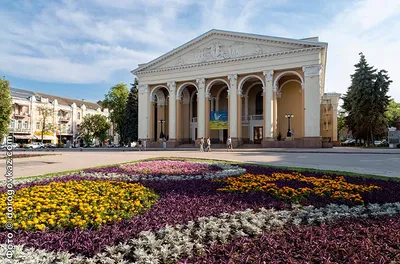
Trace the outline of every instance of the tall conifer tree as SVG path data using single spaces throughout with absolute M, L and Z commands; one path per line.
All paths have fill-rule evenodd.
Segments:
M 352 132 L 354 137 L 364 139 L 369 146 L 374 143 L 375 136 L 383 134 L 386 127 L 385 120 L 385 113 L 389 103 L 389 97 L 387 94 L 391 82 L 385 70 L 380 70 L 379 72 L 367 63 L 364 55 L 360 52 L 360 61 L 355 65 L 356 71 L 351 77 L 351 85 L 342 99 L 344 100 L 343 108 L 347 114 L 345 118 L 346 125 Z
M 130 85 L 132 85 L 128 98 L 125 115 L 125 137 L 127 141 L 137 141 L 138 139 L 138 87 L 137 89 L 138 82 L 136 78 L 135 77 L 134 83 Z

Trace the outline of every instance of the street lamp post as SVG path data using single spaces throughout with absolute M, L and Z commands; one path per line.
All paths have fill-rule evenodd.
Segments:
M 288 128 L 287 137 L 292 137 L 291 128 L 291 118 L 295 117 L 294 116 L 293 114 L 287 114 L 286 113 L 285 118 L 288 118 Z
M 160 118 L 159 123 L 161 123 L 161 129 L 160 138 L 162 138 L 164 134 L 163 133 L 163 125 L 165 122 L 165 120 L 161 119 Z

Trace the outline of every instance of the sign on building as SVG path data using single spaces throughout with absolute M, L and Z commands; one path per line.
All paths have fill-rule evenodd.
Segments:
M 215 130 L 228 129 L 228 111 L 226 110 L 222 111 L 211 111 L 210 114 L 210 130 Z

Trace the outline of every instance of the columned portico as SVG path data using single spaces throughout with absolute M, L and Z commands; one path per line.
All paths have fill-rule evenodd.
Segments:
M 273 77 L 274 73 L 273 69 L 268 71 L 264 71 L 263 73 L 265 77 L 265 87 L 263 87 L 264 110 L 264 139 L 267 140 L 273 140 L 274 134 L 273 117 L 274 119 L 274 109 L 273 104 L 274 106 L 273 89 Z
M 167 117 L 165 131 L 170 141 L 179 144 L 186 144 L 209 136 L 214 143 L 225 143 L 227 137 L 231 137 L 234 145 L 247 144 L 260 144 L 264 147 L 321 147 L 321 99 L 324 95 L 325 61 L 327 44 L 319 41 L 315 38 L 305 40 L 287 39 L 214 30 L 146 64 L 142 64 L 132 72 L 139 77 L 139 137 L 153 140 L 154 129 L 160 129 L 155 123 L 161 119 L 160 114 Z M 325 130 L 323 137 L 337 138 Z M 330 101 L 334 101 L 339 95 L 335 94 L 330 96 Z M 286 119 L 287 114 L 294 115 L 291 120 Z M 338 124 L 333 118 L 334 125 Z
M 229 125 L 228 136 L 230 136 L 234 142 L 238 140 L 238 133 L 237 129 L 238 119 L 237 111 L 238 106 L 237 99 L 237 78 L 238 78 L 237 74 L 231 74 L 227 76 L 230 82 L 230 86 L 228 90 L 229 101 L 228 114 L 229 112 L 228 123 Z
M 176 82 L 173 81 L 168 83 L 168 87 L 170 91 L 169 98 L 169 140 L 174 141 L 177 139 L 176 134 L 176 123 L 177 125 L 176 118 Z
M 138 133 L 138 137 L 142 139 L 149 139 L 149 132 L 148 134 L 149 127 L 149 123 L 150 103 L 151 101 L 149 97 L 149 89 L 147 84 L 140 84 L 138 90 L 139 94 L 138 99 L 138 108 L 142 110 L 139 111 L 138 120 L 139 128 Z
M 205 129 L 206 131 L 206 115 L 205 117 L 206 111 L 206 104 L 205 83 L 205 78 L 197 78 L 196 81 L 198 85 L 198 89 L 199 89 L 197 94 L 198 102 L 198 113 L 197 124 L 198 138 L 201 138 L 206 136 Z
M 320 137 L 320 107 L 322 94 L 320 92 L 320 72 L 322 68 L 321 65 L 311 65 L 303 67 L 304 77 L 304 102 L 305 106 L 304 110 L 305 122 L 305 126 L 304 137 Z

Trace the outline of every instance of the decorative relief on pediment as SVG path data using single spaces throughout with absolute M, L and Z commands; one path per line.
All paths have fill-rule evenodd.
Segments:
M 180 56 L 177 61 L 175 66 L 181 66 L 185 64 L 184 60 L 183 60 L 182 56 Z
M 242 41 L 231 41 L 220 39 L 215 39 L 186 53 L 180 55 L 174 59 L 162 65 L 161 68 L 178 67 L 186 65 L 201 63 L 231 59 L 250 56 L 254 56 L 266 54 L 281 51 L 285 51 L 293 49 L 293 47 L 281 46 L 265 45 L 258 43 L 253 43 Z

